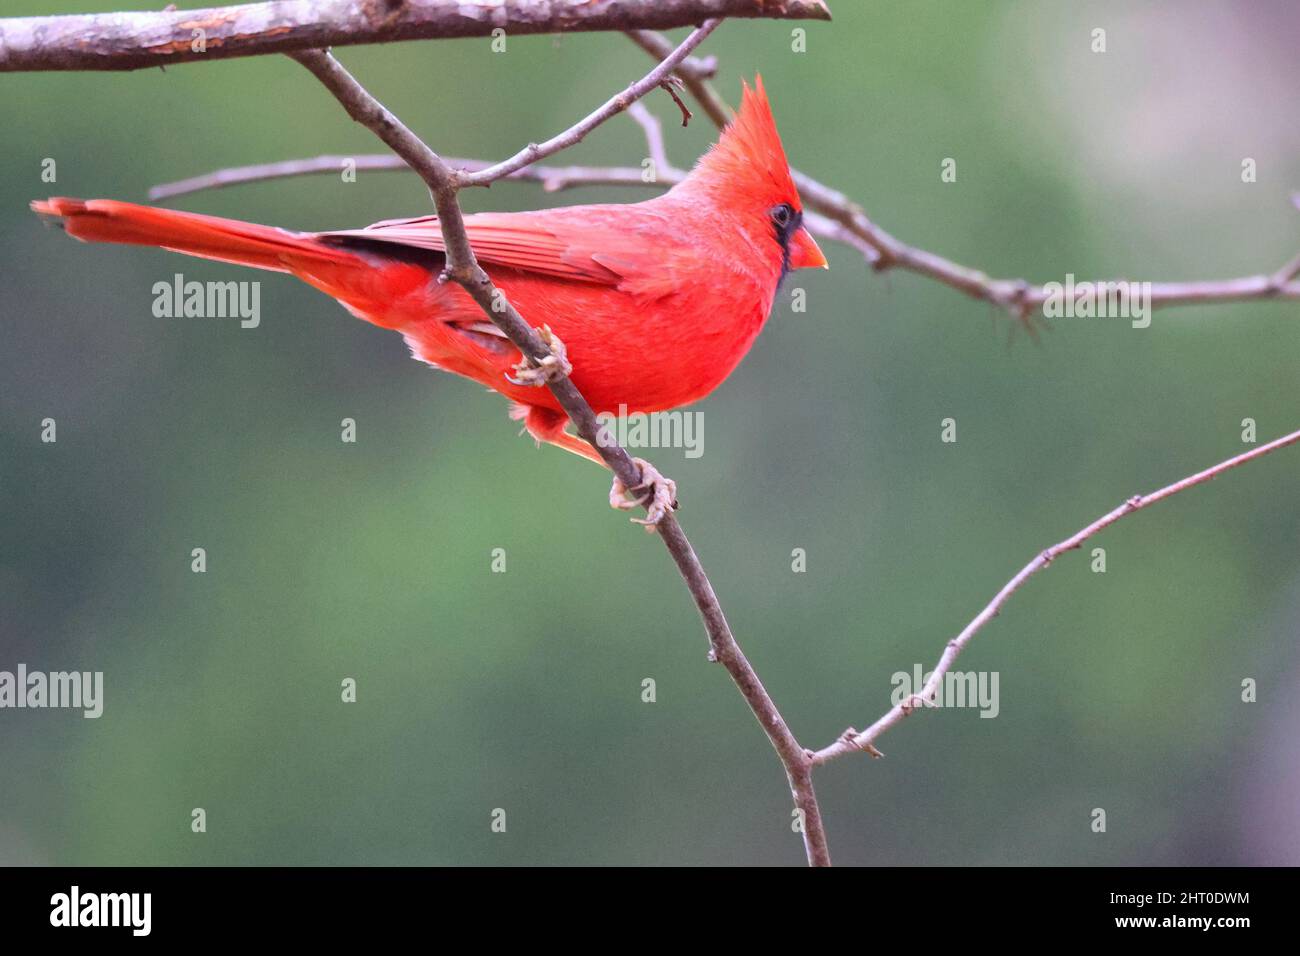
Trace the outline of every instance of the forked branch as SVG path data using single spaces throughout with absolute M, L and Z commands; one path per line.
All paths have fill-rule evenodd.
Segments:
M 457 282 L 520 350 L 538 365 L 550 352 L 478 264 L 466 233 L 456 191 L 470 181 L 456 175 L 439 156 L 375 99 L 327 51 L 313 50 L 291 54 L 330 91 L 354 120 L 370 129 L 422 177 L 432 194 L 447 252 L 445 278 Z M 684 580 L 703 620 L 710 640 L 710 658 L 723 664 L 770 740 L 786 771 L 794 802 L 801 815 L 806 855 L 810 865 L 830 865 L 829 850 L 819 807 L 813 787 L 811 753 L 798 743 L 754 670 L 736 642 L 707 575 L 675 517 L 669 511 L 656 527 Z M 593 411 L 568 377 L 560 377 L 547 384 L 581 436 L 594 446 L 626 487 L 637 487 L 641 481 L 639 468 L 600 424 Z M 697 29 L 646 80 L 668 71 L 719 24 L 710 20 Z M 633 99 L 614 110 L 606 104 L 592 114 L 597 126 L 658 85 L 659 80 L 634 84 L 625 94 Z M 491 174 L 475 184 L 483 184 L 512 173 L 509 161 L 484 172 Z M 571 129 L 584 127 L 586 119 Z
M 1212 480 L 1228 471 L 1300 441 L 1300 431 L 1296 431 L 1198 472 L 1148 494 L 1134 496 L 1069 537 L 1039 553 L 1014 576 L 961 632 L 948 643 L 932 674 L 919 692 L 889 709 L 881 718 L 861 732 L 850 728 L 833 743 L 812 755 L 815 764 L 821 764 L 848 753 L 863 751 L 880 757 L 873 742 L 887 730 L 918 709 L 934 701 L 936 693 L 955 660 L 975 635 L 1000 613 L 1002 607 L 1029 578 L 1048 567 L 1056 558 L 1083 545 L 1089 539 L 1121 519 L 1176 494 Z

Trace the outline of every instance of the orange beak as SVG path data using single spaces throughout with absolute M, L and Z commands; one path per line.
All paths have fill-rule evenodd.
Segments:
M 829 268 L 828 263 L 820 249 L 805 227 L 800 227 L 790 239 L 790 265 L 792 269 L 813 268 Z

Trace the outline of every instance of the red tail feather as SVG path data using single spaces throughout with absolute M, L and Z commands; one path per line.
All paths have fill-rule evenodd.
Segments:
M 33 201 L 30 206 L 40 215 L 60 219 L 67 233 L 81 240 L 155 246 L 204 258 L 282 272 L 295 271 L 294 265 L 305 260 L 346 264 L 360 261 L 354 253 L 323 243 L 315 237 L 257 224 L 108 200 L 82 200 L 57 197 L 44 201 Z

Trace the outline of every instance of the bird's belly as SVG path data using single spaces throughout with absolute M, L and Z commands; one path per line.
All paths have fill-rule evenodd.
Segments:
M 562 340 L 573 368 L 572 380 L 597 413 L 648 412 L 678 407 L 705 397 L 729 376 L 752 345 L 767 317 L 761 303 L 725 306 L 711 295 L 670 295 L 647 301 L 605 285 L 550 280 L 507 270 L 494 270 L 493 278 L 524 319 L 535 328 L 546 324 Z M 559 408 L 549 389 L 514 385 L 506 378 L 521 355 L 511 344 L 483 334 L 485 317 L 475 302 L 456 284 L 424 284 L 389 303 L 379 324 L 402 331 L 415 356 L 435 366 L 472 379 L 525 404 Z

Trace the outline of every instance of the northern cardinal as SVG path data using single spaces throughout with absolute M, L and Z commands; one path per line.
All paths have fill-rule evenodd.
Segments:
M 826 259 L 802 223 L 802 210 L 760 76 L 753 89 L 744 83 L 740 111 L 685 179 L 663 195 L 635 204 L 584 205 L 515 213 L 478 213 L 464 218 L 472 247 L 484 269 L 526 320 L 543 329 L 573 381 L 597 413 L 655 412 L 685 405 L 708 395 L 731 373 L 759 336 L 784 276 L 792 269 L 827 266 Z M 36 213 L 60 219 L 69 234 L 81 240 L 158 246 L 194 256 L 290 273 L 333 297 L 357 317 L 403 334 L 414 356 L 437 368 L 475 380 L 513 399 L 512 413 L 533 437 L 603 463 L 592 445 L 565 430 L 569 420 L 543 382 L 548 370 L 533 369 L 459 285 L 436 281 L 443 267 L 443 240 L 436 216 L 380 222 L 362 229 L 310 233 L 114 201 L 53 198 L 31 204 Z M 672 483 L 643 464 L 653 522 L 673 500 Z M 610 500 L 617 507 L 631 507 L 617 479 Z

